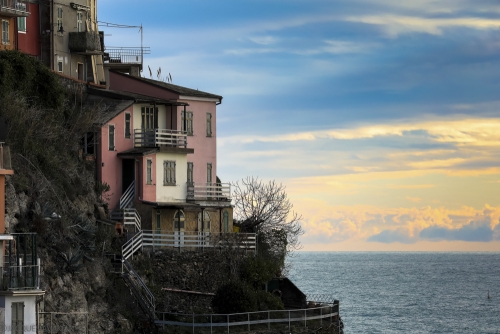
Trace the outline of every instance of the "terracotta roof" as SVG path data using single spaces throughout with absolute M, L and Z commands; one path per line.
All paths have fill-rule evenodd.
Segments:
M 208 98 L 219 99 L 219 102 L 221 102 L 223 97 L 222 96 L 189 88 L 168 83 L 156 80 L 139 77 L 132 76 L 122 73 L 114 71 L 115 73 L 129 77 L 133 79 L 157 86 L 158 87 L 164 88 L 170 91 L 178 94 L 182 96 L 190 96 L 195 97 Z

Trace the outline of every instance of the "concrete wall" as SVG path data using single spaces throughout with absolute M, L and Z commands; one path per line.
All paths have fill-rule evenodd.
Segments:
M 185 202 L 187 195 L 187 165 L 186 158 L 187 154 L 163 153 L 156 153 L 156 202 Z M 164 161 L 175 161 L 176 163 L 175 171 L 176 185 L 164 185 Z
M 12 319 L 12 303 L 19 302 L 24 302 L 24 321 L 25 333 L 34 333 L 33 329 L 36 329 L 37 322 L 36 315 L 36 296 L 4 296 L 6 297 L 0 297 L 0 299 L 6 298 L 4 299 L 5 315 L 5 333 L 12 333 L 11 329 Z

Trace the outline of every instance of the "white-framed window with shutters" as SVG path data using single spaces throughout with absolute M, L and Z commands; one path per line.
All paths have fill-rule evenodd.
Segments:
M 2 34 L 1 41 L 2 39 L 2 44 L 6 44 L 4 45 L 10 44 L 9 33 L 9 21 L 7 20 L 3 20 L 1 21 L 2 25 Z
M 212 135 L 212 115 L 211 113 L 207 113 L 206 116 L 206 135 L 207 137 L 211 137 Z
M 18 32 L 21 33 L 26 33 L 26 17 L 19 17 L 17 18 Z M 21 2 L 17 2 L 16 6 L 19 10 L 26 11 L 26 4 Z
M 187 181 L 188 185 L 193 185 L 194 181 L 193 176 L 193 171 L 194 167 L 193 162 L 188 162 L 187 165 Z
M 131 138 L 131 114 L 129 113 L 125 113 L 125 130 L 124 132 L 125 138 Z
M 164 186 L 171 186 L 176 185 L 176 177 L 175 173 L 176 169 L 176 162 L 174 161 L 164 161 Z
M 152 183 L 152 161 L 151 159 L 147 159 L 146 164 L 146 184 L 151 185 Z
M 181 127 L 183 132 L 184 132 L 188 135 L 193 135 L 193 112 L 191 111 L 187 111 L 185 112 L 186 113 L 182 112 L 182 122 Z
M 57 30 L 58 32 L 62 30 L 63 26 L 63 8 L 61 6 L 57 6 Z
M 11 333 L 16 334 L 20 334 L 24 333 L 24 306 L 25 308 L 24 302 L 14 302 L 10 305 L 12 306 L 11 321 Z
M 81 32 L 85 31 L 85 27 L 83 19 L 83 12 L 79 11 L 77 13 L 77 32 Z

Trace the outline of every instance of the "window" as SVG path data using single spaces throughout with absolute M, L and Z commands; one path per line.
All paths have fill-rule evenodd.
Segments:
M 58 6 L 57 9 L 57 30 L 58 32 L 62 31 L 63 27 L 62 29 L 63 15 L 63 11 L 62 7 Z
M 108 148 L 110 151 L 114 151 L 115 147 L 115 126 L 113 125 L 109 125 L 108 128 Z
M 229 229 L 229 215 L 227 210 L 224 210 L 223 215 L 223 220 L 224 232 L 227 233 Z
M 182 122 L 181 127 L 183 132 L 187 133 L 189 135 L 193 135 L 193 112 L 191 111 L 187 111 L 184 113 L 183 111 L 182 116 Z
M 152 161 L 151 159 L 147 159 L 147 163 L 146 180 L 146 184 L 152 185 Z
M 77 31 L 79 32 L 83 32 L 84 30 L 83 17 L 83 13 L 79 11 L 78 13 L 77 11 Z
M 212 135 L 212 115 L 211 113 L 207 113 L 206 128 L 207 133 L 207 137 L 211 137 Z
M 17 20 L 18 28 L 18 32 L 25 33 L 26 31 L 26 17 L 18 17 Z M 20 6 L 25 9 L 22 10 L 25 10 L 26 6 L 25 4 L 19 3 L 18 2 L 18 6 Z
M 193 162 L 188 162 L 187 165 L 187 181 L 188 185 L 192 185 L 194 181 L 193 180 Z
M 9 21 L 5 20 L 2 20 L 2 44 L 8 44 L 10 43 L 9 36 Z
M 176 183 L 175 172 L 176 166 L 176 162 L 174 161 L 164 161 L 164 185 L 175 185 Z
M 207 183 L 210 184 L 212 183 L 212 163 L 207 163 Z
M 12 305 L 12 312 L 11 333 L 19 334 L 20 333 L 24 333 L 24 302 L 14 302 L 10 305 Z
M 158 108 L 150 107 L 142 107 L 141 109 L 141 113 L 142 121 L 141 128 L 144 130 L 150 130 L 158 128 Z
M 125 113 L 125 138 L 130 138 L 131 136 L 131 126 L 130 121 L 131 123 L 131 117 L 130 113 Z
M 184 225 L 185 217 L 183 212 L 181 211 L 177 211 L 174 216 L 174 229 L 178 229 L 179 230 L 184 229 Z
M 160 233 L 161 229 L 161 214 L 160 210 L 157 210 L 156 213 L 156 229 L 157 233 Z
M 58 61 L 58 70 L 59 72 L 63 72 L 63 63 L 62 61 Z

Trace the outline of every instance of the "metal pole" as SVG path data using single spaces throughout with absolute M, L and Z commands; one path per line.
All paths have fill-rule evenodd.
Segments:
M 305 315 L 304 319 L 304 323 L 306 329 L 307 326 L 307 311 L 305 308 L 304 313 Z
M 288 314 L 289 330 L 290 332 L 291 323 L 290 325 L 291 321 L 290 316 L 290 311 L 289 309 Z
M 250 333 L 250 313 L 246 314 L 248 315 L 248 330 Z
M 320 324 L 322 327 L 322 318 L 323 320 L 322 315 L 322 306 L 320 309 Z
M 192 333 L 194 334 L 194 312 L 192 315 Z
M 212 313 L 210 316 L 210 333 L 212 334 Z
M 53 313 L 49 313 L 51 314 L 51 319 L 50 324 L 51 332 L 50 330 L 51 334 L 53 333 L 52 328 L 53 328 L 52 323 L 53 325 L 52 319 Z
M 270 311 L 268 311 L 268 330 L 270 330 Z
M 227 333 L 229 333 L 229 313 L 227 316 Z

